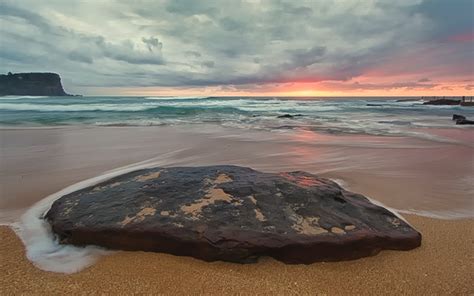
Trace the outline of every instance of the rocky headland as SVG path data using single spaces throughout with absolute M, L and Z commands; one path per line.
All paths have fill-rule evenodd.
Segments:
M 45 96 L 69 96 L 64 90 L 62 85 L 60 76 L 55 73 L 9 73 L 6 75 L 0 75 L 0 96 L 15 95 Z

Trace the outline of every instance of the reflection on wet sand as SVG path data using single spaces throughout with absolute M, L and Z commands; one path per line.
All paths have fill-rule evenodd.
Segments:
M 390 137 L 359 135 L 340 135 L 320 134 L 306 130 L 295 130 L 283 132 L 250 131 L 239 129 L 229 129 L 213 126 L 197 128 L 190 126 L 175 127 L 65 128 L 45 129 L 0 129 L 1 150 L 0 163 L 0 181 L 2 185 L 0 200 L 0 220 L 13 220 L 21 211 L 46 196 L 76 182 L 96 176 L 108 170 L 152 158 L 161 166 L 186 166 L 220 164 L 232 164 L 246 166 L 265 171 L 284 171 L 301 170 L 343 180 L 349 185 L 351 190 L 365 194 L 397 209 L 428 211 L 452 211 L 456 214 L 472 213 L 473 179 L 473 147 L 470 142 L 470 130 L 456 131 L 454 136 L 442 130 L 439 135 L 455 139 L 461 143 L 423 140 L 405 137 Z

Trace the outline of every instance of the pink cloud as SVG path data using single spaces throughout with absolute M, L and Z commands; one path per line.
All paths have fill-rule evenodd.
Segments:
M 474 31 L 471 32 L 465 33 L 464 33 L 451 36 L 447 39 L 450 41 L 459 42 L 473 42 L 474 40 Z

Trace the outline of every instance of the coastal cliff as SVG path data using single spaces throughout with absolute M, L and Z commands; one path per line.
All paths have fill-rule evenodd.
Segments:
M 65 92 L 61 83 L 61 79 L 59 75 L 55 73 L 17 73 L 15 74 L 9 73 L 6 75 L 0 75 L 0 96 L 13 95 L 51 96 L 66 96 L 70 95 Z

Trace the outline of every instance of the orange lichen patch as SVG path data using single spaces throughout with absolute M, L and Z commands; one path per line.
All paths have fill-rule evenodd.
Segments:
M 260 209 L 256 209 L 258 208 L 254 209 L 255 215 L 257 220 L 261 221 L 263 221 L 261 222 L 266 221 L 266 219 L 262 212 L 261 213 Z
M 353 230 L 357 227 L 354 225 L 348 225 L 344 227 L 345 231 L 348 231 Z
M 329 232 L 327 230 L 319 226 L 318 221 L 319 221 L 319 217 L 304 217 L 297 215 L 296 218 L 295 224 L 292 225 L 293 230 L 294 229 L 301 234 L 308 235 L 316 235 L 325 233 Z
M 257 201 L 254 196 L 250 195 L 251 196 L 248 196 L 251 202 L 256 205 L 257 203 Z
M 400 220 L 397 218 L 391 218 L 390 221 L 390 223 L 396 227 L 399 227 L 400 225 Z
M 99 191 L 106 188 L 112 188 L 120 185 L 122 183 L 120 182 L 116 182 L 108 185 L 102 186 L 97 186 L 93 188 L 93 191 Z
M 215 184 L 220 184 L 230 182 L 234 180 L 227 175 L 225 174 L 220 173 L 222 174 L 219 174 L 217 178 L 212 182 Z
M 203 208 L 209 205 L 213 204 L 218 201 L 223 201 L 228 203 L 232 202 L 232 196 L 224 192 L 222 189 L 213 187 L 209 189 L 204 197 L 189 205 L 185 205 L 180 208 L 184 213 L 189 214 L 195 217 L 201 214 Z
M 154 215 L 156 211 L 156 209 L 148 207 L 145 207 L 133 217 L 126 216 L 123 221 L 120 222 L 120 223 L 122 227 L 128 224 L 134 222 L 132 223 L 140 222 L 144 220 L 146 216 Z
M 169 216 L 169 214 L 170 216 L 169 211 L 161 211 L 160 214 L 162 216 Z
M 332 233 L 337 234 L 345 234 L 346 232 L 342 229 L 338 227 L 332 227 L 331 230 Z
M 74 203 L 72 202 L 68 202 L 65 204 L 69 207 L 67 208 L 62 212 L 61 211 L 61 216 L 68 216 L 70 214 L 74 207 L 78 205 L 79 203 L 80 202 L 76 201 Z
M 298 185 L 303 186 L 307 186 L 307 187 L 311 186 L 322 185 L 323 183 L 313 178 L 303 176 L 303 177 L 298 178 L 297 183 Z
M 298 176 L 296 177 L 287 173 L 280 173 L 280 177 L 281 176 L 289 180 L 290 181 L 294 182 L 300 186 L 308 187 L 320 185 L 322 185 L 324 184 L 320 181 L 314 178 L 306 176 Z
M 138 176 L 134 178 L 135 181 L 144 182 L 152 179 L 159 178 L 161 171 L 157 171 L 159 172 L 154 172 L 143 175 Z
M 229 202 L 233 201 L 232 200 L 232 196 L 224 192 L 224 190 L 220 188 L 211 188 L 206 195 L 206 197 L 216 201 L 219 200 L 223 200 Z

